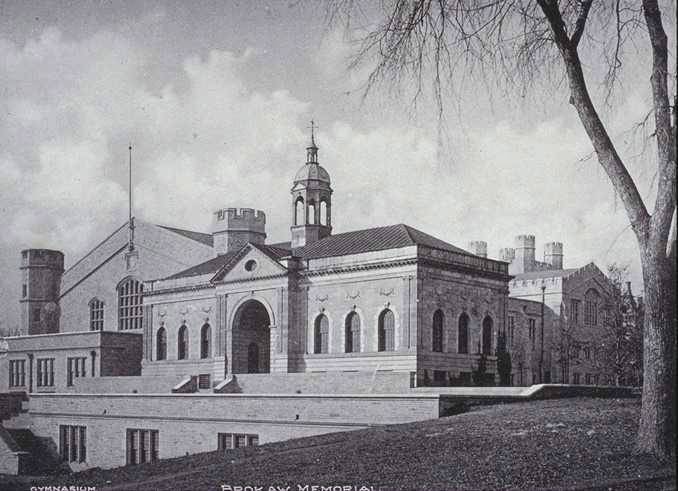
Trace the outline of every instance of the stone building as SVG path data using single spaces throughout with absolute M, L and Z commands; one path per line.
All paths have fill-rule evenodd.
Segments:
M 526 316 L 530 356 L 537 359 L 551 361 L 541 363 L 541 369 L 535 369 L 535 364 L 531 363 L 529 383 L 548 382 L 583 384 L 597 384 L 609 381 L 607 367 L 600 363 L 598 346 L 606 333 L 606 324 L 614 313 L 615 305 L 615 295 L 613 285 L 604 273 L 592 262 L 582 267 L 563 268 L 563 244 L 557 241 L 544 244 L 543 261 L 535 260 L 535 237 L 531 235 L 518 235 L 515 240 L 515 247 L 500 249 L 500 257 L 509 263 L 509 272 L 513 276 L 509 283 L 510 295 L 509 304 L 514 312 L 520 310 L 513 307 L 518 300 L 532 302 L 532 307 L 520 305 Z M 520 321 L 520 315 L 510 313 L 507 322 L 509 326 Z M 542 317 L 544 325 L 543 344 L 541 336 Z M 520 344 L 523 351 L 527 348 L 528 344 Z M 541 307 L 534 303 L 543 304 L 543 315 Z
M 202 233 L 130 220 L 64 271 L 61 252 L 30 249 L 22 252 L 24 335 L 5 338 L 0 344 L 0 392 L 27 393 L 29 410 L 4 423 L 9 428 L 27 428 L 38 438 L 50 440 L 72 469 L 140 462 L 182 454 L 378 424 L 436 417 L 445 408 L 438 394 L 410 392 L 417 385 L 448 385 L 469 380 L 481 351 L 488 355 L 488 372 L 494 377 L 497 333 L 505 329 L 509 277 L 507 263 L 478 256 L 405 224 L 338 233 L 332 229 L 332 187 L 329 173 L 318 162 L 318 149 L 312 138 L 303 166 L 294 175 L 290 197 L 290 241 L 267 243 L 265 212 L 248 208 L 226 208 L 215 211 L 211 233 Z
M 587 332 L 595 327 L 591 320 L 605 306 L 607 280 L 593 264 L 577 270 L 562 270 L 562 244 L 550 244 L 545 263 L 534 260 L 534 236 L 520 236 L 515 250 L 506 252 L 505 261 L 487 258 L 487 244 L 471 243 L 470 252 L 404 224 L 337 233 L 332 228 L 332 190 L 330 174 L 318 163 L 318 149 L 312 137 L 304 163 L 291 180 L 289 242 L 267 243 L 265 212 L 248 208 L 226 208 L 215 211 L 210 234 L 130 220 L 64 271 L 64 256 L 58 251 L 30 249 L 22 252 L 23 335 L 0 340 L 0 393 L 27 393 L 29 410 L 3 423 L 7 428 L 30 430 L 40 441 L 51 441 L 58 455 L 71 469 L 132 464 L 192 453 L 393 422 L 411 421 L 444 415 L 445 403 L 441 395 L 412 388 L 469 384 L 481 354 L 486 354 L 488 378 L 496 380 L 497 333 L 504 332 L 514 358 L 512 380 L 515 385 L 573 378 L 579 384 L 589 371 L 558 356 L 564 326 L 573 326 L 567 346 L 587 347 Z M 20 468 L 25 457 L 2 444 L 12 437 L 0 427 L 0 454 Z

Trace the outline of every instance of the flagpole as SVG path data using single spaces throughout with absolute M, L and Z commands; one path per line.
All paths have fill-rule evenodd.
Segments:
M 129 179 L 128 183 L 129 187 L 128 197 L 129 201 L 128 205 L 129 209 L 129 232 L 128 247 L 129 251 L 134 251 L 134 225 L 132 213 L 132 146 L 130 142 L 128 149 L 129 151 Z

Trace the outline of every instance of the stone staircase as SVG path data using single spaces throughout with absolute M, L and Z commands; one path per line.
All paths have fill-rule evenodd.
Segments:
M 58 455 L 58 451 L 53 441 L 49 438 L 44 438 L 36 437 L 29 429 L 6 429 L 16 445 L 18 451 L 23 453 L 21 460 L 21 464 L 18 469 L 18 474 L 27 475 L 52 475 L 63 472 L 68 472 L 68 466 L 61 463 Z

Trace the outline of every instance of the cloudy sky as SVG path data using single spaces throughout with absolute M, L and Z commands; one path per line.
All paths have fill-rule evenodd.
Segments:
M 127 143 L 134 143 L 134 214 L 143 220 L 208 232 L 212 210 L 220 206 L 246 206 L 265 210 L 270 241 L 289 240 L 291 179 L 304 161 L 310 118 L 319 122 L 320 161 L 331 174 L 333 187 L 333 222 L 335 232 L 404 222 L 464 248 L 469 240 L 487 240 L 492 258 L 518 234 L 531 233 L 537 236 L 537 256 L 546 241 L 564 241 L 566 267 L 580 266 L 592 260 L 602 267 L 614 261 L 629 264 L 639 288 L 637 249 L 619 201 L 591 153 L 591 148 L 562 87 L 540 86 L 526 96 L 498 94 L 488 101 L 488 90 L 470 83 L 454 94 L 442 128 L 426 96 L 414 108 L 406 91 L 379 89 L 364 101 L 362 94 L 369 65 L 352 72 L 346 69 L 355 45 L 343 29 L 324 26 L 322 10 L 313 3 L 283 2 L 56 2 L 0 1 L 0 228 L 0 301 L 3 306 L 0 328 L 18 326 L 19 251 L 30 246 L 63 250 L 69 265 L 127 219 Z M 638 137 L 630 130 L 649 110 L 648 58 L 643 37 L 637 51 L 629 53 L 622 89 L 602 114 L 643 195 L 651 202 L 655 161 L 653 147 L 639 157 Z M 596 77 L 596 60 L 586 60 L 592 79 Z M 668 25 L 671 37 L 675 42 L 675 25 Z

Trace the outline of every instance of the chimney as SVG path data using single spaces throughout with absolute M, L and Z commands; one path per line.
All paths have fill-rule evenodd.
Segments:
M 238 250 L 248 243 L 263 244 L 266 238 L 265 227 L 266 218 L 263 211 L 246 208 L 225 208 L 214 212 L 212 229 L 213 241 L 213 245 L 216 255 L 221 255 Z
M 550 242 L 545 244 L 544 249 L 544 262 L 552 266 L 548 269 L 554 270 L 558 270 L 563 269 L 563 244 L 560 242 Z
M 468 250 L 473 254 L 480 257 L 487 258 L 487 242 L 483 241 L 472 241 L 468 243 Z
M 512 264 L 512 270 L 509 274 L 519 274 L 533 271 L 535 268 L 535 239 L 534 235 L 520 235 L 515 238 L 515 259 Z

